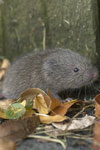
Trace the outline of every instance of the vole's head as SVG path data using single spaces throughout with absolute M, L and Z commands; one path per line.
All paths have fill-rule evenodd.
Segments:
M 83 87 L 82 86 L 88 85 L 92 83 L 96 80 L 98 76 L 98 72 L 97 68 L 92 66 L 91 62 L 85 57 L 81 56 L 77 53 L 70 50 L 58 50 L 58 52 L 55 52 L 48 56 L 50 57 L 46 58 L 43 66 L 44 76 L 48 83 L 51 84 L 57 88 L 59 85 L 62 88 L 67 88 L 65 89 L 71 88 L 71 89 Z

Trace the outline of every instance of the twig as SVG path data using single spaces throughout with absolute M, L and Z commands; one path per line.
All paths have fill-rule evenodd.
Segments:
M 60 143 L 62 145 L 63 149 L 64 150 L 66 150 L 66 145 L 65 145 L 63 141 L 62 143 L 62 141 L 58 139 L 54 139 L 47 136 L 40 136 L 34 135 L 30 135 L 27 137 L 32 138 L 40 139 L 53 142 Z
M 94 107 L 94 104 L 93 104 L 86 106 L 79 112 L 75 115 L 74 115 L 72 119 L 76 118 L 77 117 L 82 113 L 84 112 L 84 110 L 90 107 Z
M 87 106 L 86 106 L 79 112 L 75 115 L 74 114 L 73 118 L 71 118 L 69 123 L 66 129 L 67 132 L 68 130 L 68 129 L 73 120 L 74 119 L 80 115 L 80 114 L 84 112 L 84 110 L 90 107 L 94 107 L 94 104 L 92 104 Z

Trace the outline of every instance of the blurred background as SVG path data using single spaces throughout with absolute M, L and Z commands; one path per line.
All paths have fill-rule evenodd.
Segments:
M 100 45 L 100 4 L 99 0 L 12 0 L 0 0 L 0 55 L 10 59 L 11 60 L 20 55 L 28 52 L 34 50 L 44 50 L 48 48 L 58 48 L 56 47 L 65 48 L 69 48 L 84 54 L 85 55 L 91 57 L 92 60 L 98 64 L 100 56 L 100 49 L 99 51 Z

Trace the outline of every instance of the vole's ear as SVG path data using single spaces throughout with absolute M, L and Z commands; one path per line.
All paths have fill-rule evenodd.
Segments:
M 51 70 L 55 69 L 56 66 L 57 68 L 57 61 L 54 59 L 48 59 L 50 60 L 46 60 L 44 63 L 43 68 L 46 70 L 50 70 L 51 68 Z
M 45 60 L 42 67 L 42 70 L 44 77 L 45 80 L 49 82 L 48 83 L 50 82 L 51 85 L 51 81 L 55 78 L 56 74 L 55 76 L 56 70 L 55 72 L 56 68 L 55 70 L 57 64 L 56 60 L 52 59 L 48 59 L 50 60 Z
M 47 60 L 48 65 L 52 67 L 56 65 L 57 65 L 57 61 L 53 59 L 52 59 L 48 61 Z

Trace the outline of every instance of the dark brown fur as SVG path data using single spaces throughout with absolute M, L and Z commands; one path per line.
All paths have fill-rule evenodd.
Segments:
M 44 90 L 48 88 L 54 92 L 56 94 L 64 89 L 72 89 L 79 88 L 83 86 L 91 84 L 94 80 L 96 80 L 98 75 L 98 71 L 96 67 L 93 67 L 91 63 L 87 58 L 82 56 L 77 53 L 67 49 L 68 50 L 62 49 L 55 49 L 53 50 L 41 51 L 29 53 L 28 55 L 24 56 L 16 61 L 12 65 L 5 77 L 3 85 L 3 95 L 8 98 L 17 98 L 20 94 L 22 92 L 28 88 L 40 88 Z

